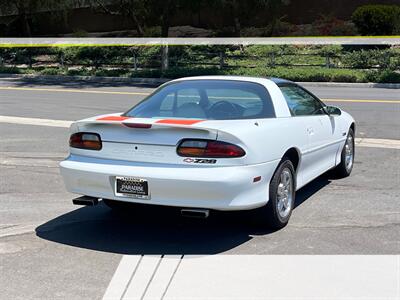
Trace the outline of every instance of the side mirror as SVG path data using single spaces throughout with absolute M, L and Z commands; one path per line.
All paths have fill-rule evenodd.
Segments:
M 332 106 L 326 106 L 325 109 L 328 114 L 334 116 L 339 116 L 341 115 L 341 111 L 338 107 Z

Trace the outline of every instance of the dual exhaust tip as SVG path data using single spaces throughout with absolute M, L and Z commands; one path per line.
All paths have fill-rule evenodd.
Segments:
M 182 216 L 186 217 L 195 218 L 205 219 L 209 217 L 209 213 L 210 213 L 208 209 L 182 208 L 180 211 Z M 87 196 L 82 196 L 72 200 L 72 201 L 74 205 L 93 206 L 97 205 L 101 199 L 93 197 Z
M 192 209 L 186 208 L 180 210 L 182 216 L 187 217 L 196 218 L 200 218 L 205 219 L 209 217 L 209 210 L 207 209 Z
M 94 206 L 97 205 L 100 199 L 93 197 L 86 196 L 82 196 L 77 198 L 76 198 L 72 200 L 73 204 L 76 205 L 90 206 Z

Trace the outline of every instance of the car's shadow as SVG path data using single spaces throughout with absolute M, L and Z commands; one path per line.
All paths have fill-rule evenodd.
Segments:
M 43 224 L 36 228 L 36 233 L 38 237 L 51 241 L 72 246 L 106 252 L 125 254 L 215 254 L 227 251 L 251 240 L 253 235 L 265 235 L 274 231 L 258 228 L 250 223 L 250 213 L 226 213 L 216 212 L 207 219 L 192 219 L 181 217 L 176 209 L 157 207 L 152 206 L 129 210 L 123 213 L 116 213 L 107 208 L 105 204 L 101 203 L 94 207 L 83 207 L 60 216 Z M 331 183 L 327 176 L 321 176 L 297 192 L 295 208 L 300 205 L 325 186 Z

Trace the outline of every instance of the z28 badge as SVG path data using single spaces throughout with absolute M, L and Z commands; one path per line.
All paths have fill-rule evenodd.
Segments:
M 185 158 L 183 161 L 187 163 L 191 163 L 208 164 L 214 164 L 218 161 L 215 159 L 199 159 L 189 158 Z

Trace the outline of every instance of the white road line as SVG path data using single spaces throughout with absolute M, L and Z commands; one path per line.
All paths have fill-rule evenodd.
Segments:
M 120 300 L 125 292 L 127 288 L 139 265 L 142 257 L 139 255 L 124 255 L 121 260 L 119 264 L 103 297 L 103 300 Z
M 9 157 L 4 159 L 0 157 L 0 165 L 7 166 L 16 166 L 37 167 L 43 167 L 54 168 L 58 168 L 59 164 L 60 161 L 64 159 L 64 158 L 57 160 L 57 161 L 49 159 L 33 158 L 17 158 Z
M 170 285 L 182 259 L 182 255 L 167 255 L 163 257 L 163 258 L 159 266 L 157 271 L 154 275 L 153 279 L 143 299 L 163 299 Z
M 54 153 L 38 153 L 16 152 L 0 152 L 0 165 L 7 166 L 18 166 L 37 167 L 41 167 L 58 168 L 59 162 L 63 160 L 67 155 L 67 153 L 58 152 Z M 3 142 L 9 143 L 14 141 L 14 139 L 8 139 Z
M 327 255 L 323 256 L 299 255 L 185 255 L 182 259 L 178 256 L 169 257 L 151 256 L 143 256 L 142 261 L 138 263 L 138 256 L 125 255 L 122 259 L 103 299 L 112 300 L 121 300 L 121 290 L 126 289 L 126 293 L 122 295 L 122 300 L 163 299 L 314 299 L 399 299 L 400 291 L 400 255 Z M 134 265 L 128 260 L 134 259 Z M 112 288 L 117 292 L 111 293 Z M 288 290 L 287 285 L 293 287 Z
M 72 121 L 35 118 L 16 117 L 10 116 L 0 116 L 0 123 L 4 123 L 24 125 L 33 125 L 42 126 L 59 127 L 67 128 L 71 125 Z M 357 146 L 362 147 L 384 148 L 393 149 L 400 149 L 400 140 L 390 139 L 363 138 L 356 138 L 355 142 Z
M 400 149 L 400 140 L 386 139 L 365 138 L 357 138 L 356 137 L 355 142 L 357 146 L 365 147 L 380 148 L 399 149 Z
M 109 300 L 162 299 L 166 293 L 168 288 L 172 281 L 173 277 L 177 270 L 182 258 L 182 255 L 168 255 L 164 256 L 156 255 L 148 255 L 144 256 L 134 255 L 124 255 L 121 260 L 103 297 L 103 300 Z
M 156 256 L 143 256 L 142 260 L 127 288 L 122 298 L 124 300 L 144 299 L 143 298 L 147 290 L 162 259 L 160 255 Z
M 51 119 L 33 118 L 20 117 L 8 116 L 0 116 L 0 123 L 6 123 L 24 125 L 34 125 L 41 126 L 60 127 L 64 127 L 68 128 L 72 123 L 72 121 L 56 120 Z

